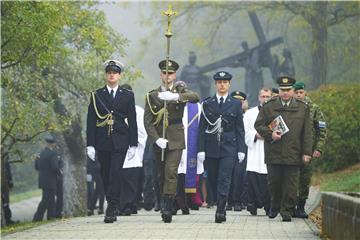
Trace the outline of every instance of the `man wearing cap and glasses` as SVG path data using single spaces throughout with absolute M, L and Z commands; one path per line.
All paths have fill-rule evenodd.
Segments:
M 312 130 L 309 107 L 303 102 L 295 99 L 293 85 L 296 81 L 292 78 L 287 76 L 278 77 L 277 83 L 279 84 L 279 97 L 274 97 L 264 104 L 259 113 L 255 123 L 255 130 L 264 138 L 265 158 L 265 162 L 267 165 L 268 173 L 269 189 L 271 197 L 271 207 L 268 214 L 269 218 L 275 218 L 280 211 L 283 222 L 290 222 L 296 202 L 298 188 L 300 167 L 304 164 L 309 164 L 312 153 Z M 283 118 L 282 126 L 286 125 L 289 131 L 272 130 L 274 126 L 274 119 L 279 119 L 279 115 Z
M 234 165 L 235 155 L 237 161 L 242 162 L 245 158 L 245 153 L 246 149 L 244 139 L 244 130 L 242 110 L 240 101 L 229 96 L 230 81 L 233 77 L 229 72 L 221 71 L 214 75 L 215 84 L 217 91 L 215 95 L 204 100 L 202 104 L 202 111 L 199 129 L 198 144 L 198 161 L 204 162 L 205 168 L 208 172 L 208 176 L 207 180 L 217 201 L 217 207 L 215 217 L 215 223 L 226 222 L 226 214 L 225 207 L 229 193 L 231 181 L 232 172 Z
M 159 87 L 147 93 L 146 97 L 144 119 L 144 123 L 150 142 L 154 144 L 153 148 L 156 161 L 160 192 L 163 204 L 162 215 L 163 222 L 170 223 L 172 220 L 172 208 L 177 186 L 177 171 L 182 155 L 182 151 L 185 147 L 184 128 L 182 121 L 185 106 L 187 102 L 198 102 L 199 98 L 197 94 L 189 90 L 185 85 L 180 83 L 176 84 L 176 72 L 180 66 L 173 60 L 168 60 L 168 77 L 166 73 L 166 60 L 159 62 L 160 74 L 160 78 L 163 84 Z M 165 122 L 166 132 L 165 138 L 162 137 L 164 111 L 168 112 L 168 116 Z M 163 148 L 165 152 L 164 157 L 164 161 L 161 161 L 161 153 Z M 167 109 L 164 108 L 164 101 L 167 101 Z M 167 84 L 167 90 L 165 87 Z
M 104 223 L 111 223 L 116 221 L 116 212 L 120 198 L 120 187 L 122 175 L 122 167 L 127 153 L 129 159 L 133 158 L 135 154 L 135 150 L 138 143 L 138 137 L 134 97 L 134 93 L 119 86 L 122 71 L 124 67 L 122 63 L 116 60 L 109 60 L 104 63 L 106 75 L 106 86 L 103 87 L 91 93 L 90 103 L 88 108 L 87 123 L 87 154 L 90 159 L 94 161 L 96 152 L 101 168 L 101 175 L 103 180 L 106 198 L 108 206 L 105 212 Z

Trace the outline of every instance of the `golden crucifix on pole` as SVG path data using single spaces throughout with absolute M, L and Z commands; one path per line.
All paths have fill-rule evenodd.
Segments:
M 167 10 L 162 12 L 163 15 L 167 16 L 167 29 L 165 33 L 165 35 L 167 39 L 166 61 L 166 74 L 165 89 L 169 88 L 168 87 L 168 69 L 169 65 L 170 45 L 170 38 L 172 37 L 171 22 L 171 17 L 178 14 L 174 10 L 173 12 L 172 7 L 170 3 Z M 167 105 L 167 101 L 164 101 L 164 108 L 163 121 L 162 138 L 165 138 L 166 129 L 166 125 L 168 117 Z M 166 150 L 162 149 L 161 157 L 161 161 L 164 161 L 164 157 L 165 151 Z

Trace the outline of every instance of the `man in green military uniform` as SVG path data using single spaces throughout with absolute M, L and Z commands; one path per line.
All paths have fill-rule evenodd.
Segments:
M 176 192 L 177 182 L 177 170 L 181 159 L 182 151 L 185 147 L 184 128 L 182 121 L 183 113 L 186 102 L 198 102 L 199 98 L 197 94 L 187 89 L 184 84 L 175 84 L 176 72 L 179 67 L 178 63 L 172 60 L 168 60 L 168 68 L 166 68 L 166 60 L 159 62 L 160 76 L 162 82 L 161 86 L 147 93 L 146 98 L 144 118 L 144 125 L 151 143 L 154 144 L 154 154 L 156 158 L 157 170 L 160 192 L 162 198 L 163 206 L 162 215 L 163 221 L 168 223 L 172 221 L 172 214 L 171 212 Z M 163 162 L 160 155 L 163 149 L 165 152 Z M 163 125 L 165 122 L 165 137 L 163 137 Z M 164 100 L 167 104 L 167 109 L 164 108 Z M 165 73 L 168 69 L 168 74 Z
M 295 92 L 295 97 L 299 100 L 303 101 L 309 106 L 310 110 L 310 114 L 311 122 L 313 129 L 313 152 L 312 157 L 317 158 L 321 157 L 326 137 L 326 123 L 324 115 L 319 106 L 313 102 L 308 96 L 306 96 L 305 84 L 301 82 L 297 82 L 293 85 Z M 304 218 L 308 218 L 308 214 L 305 212 L 304 208 L 309 192 L 310 183 L 312 175 L 312 168 L 311 164 L 306 164 L 308 165 L 303 165 L 300 169 L 299 187 L 298 194 L 298 201 L 295 213 L 295 217 Z
M 271 197 L 271 208 L 268 214 L 269 218 L 275 218 L 279 211 L 283 221 L 287 222 L 291 220 L 296 202 L 300 168 L 304 163 L 309 164 L 312 153 L 312 130 L 309 107 L 303 102 L 294 98 L 294 90 L 292 86 L 296 81 L 292 78 L 286 76 L 278 77 L 279 91 L 279 96 L 273 98 L 264 104 L 259 113 L 255 123 L 255 130 L 265 139 L 265 163 L 267 164 L 268 172 L 269 189 Z

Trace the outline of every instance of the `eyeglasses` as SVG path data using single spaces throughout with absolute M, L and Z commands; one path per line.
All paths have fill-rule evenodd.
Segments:
M 271 98 L 271 96 L 267 96 L 262 95 L 262 96 L 259 97 L 263 98 Z

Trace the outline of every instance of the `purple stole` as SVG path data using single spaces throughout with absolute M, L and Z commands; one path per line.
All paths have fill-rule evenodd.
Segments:
M 198 113 L 198 107 L 197 103 L 187 103 L 188 117 L 187 122 L 188 120 L 187 137 L 187 147 L 186 145 L 187 153 L 186 173 L 185 178 L 185 193 L 196 193 L 196 187 L 197 165 L 197 148 L 198 132 L 199 124 L 198 119 L 198 115 L 195 120 L 194 118 Z

